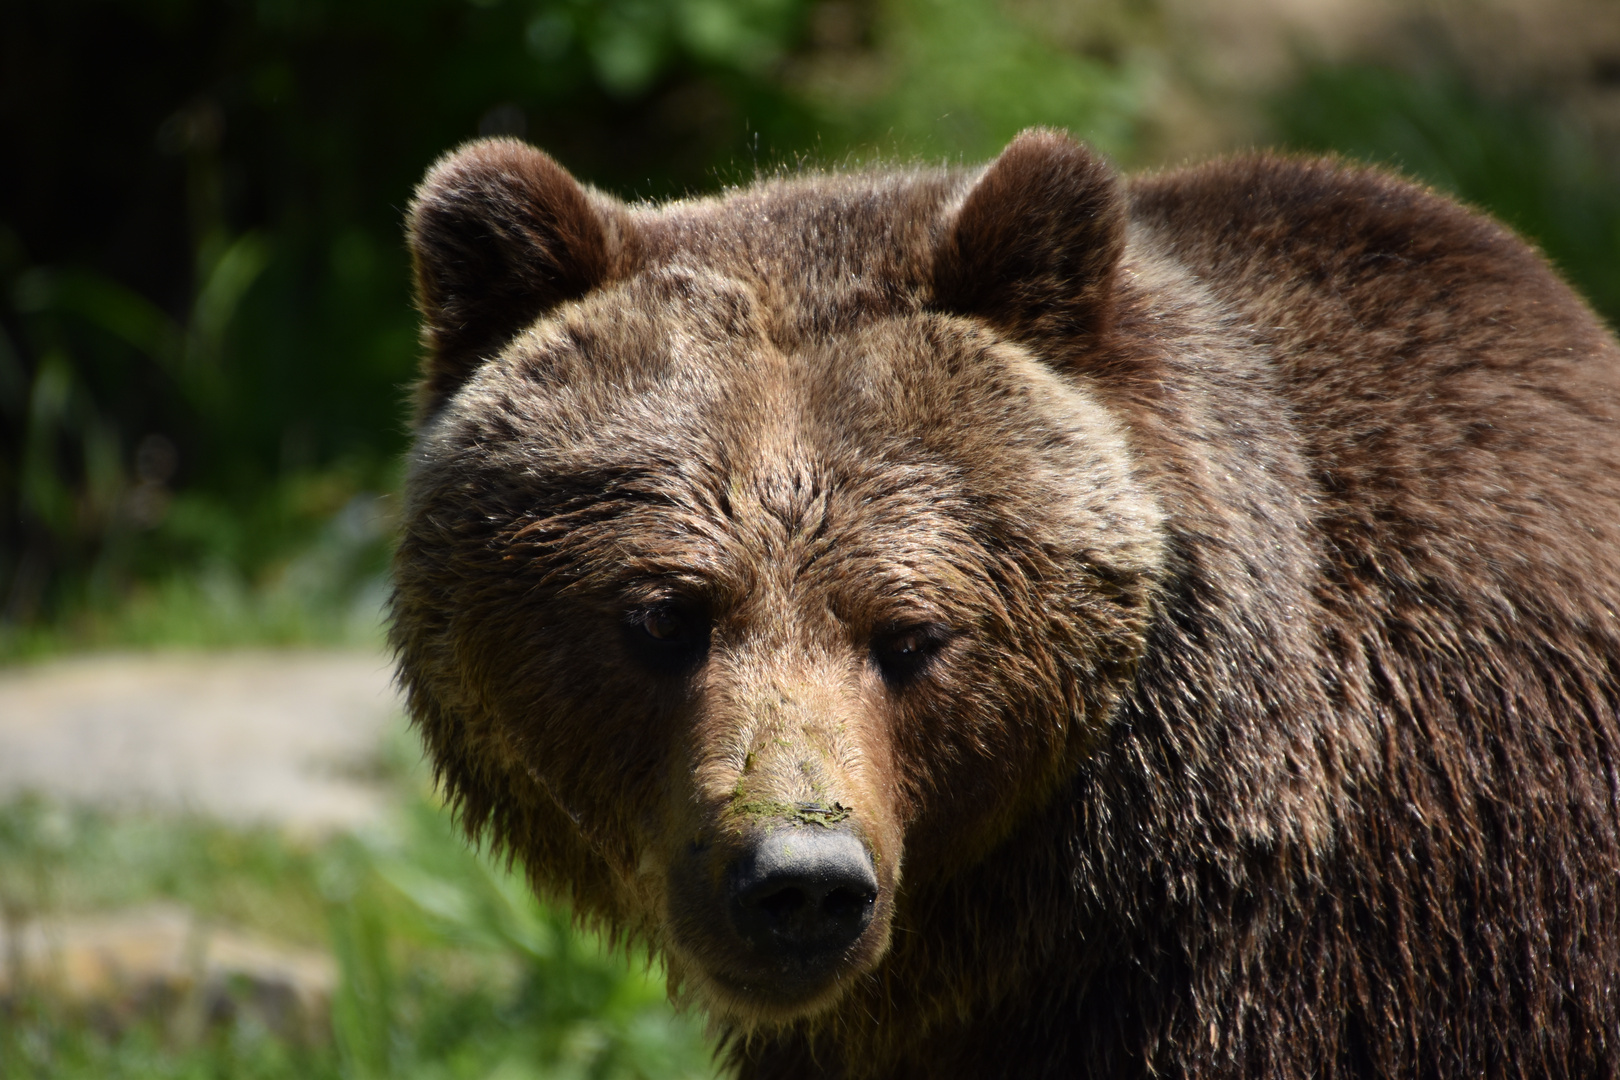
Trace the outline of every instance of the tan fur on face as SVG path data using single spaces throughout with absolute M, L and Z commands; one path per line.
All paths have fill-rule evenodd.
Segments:
M 1390 176 L 1336 164 L 1253 157 L 1124 182 L 1086 149 L 1050 131 L 1023 136 L 990 168 L 771 179 L 723 197 L 632 209 L 579 187 L 549 158 L 510 142 L 475 144 L 435 167 L 412 206 L 412 235 L 429 346 L 392 629 L 412 713 L 465 825 L 521 856 L 539 890 L 568 897 L 582 917 L 650 942 L 730 1038 L 731 1062 L 744 1077 L 1608 1075 L 1620 1068 L 1620 616 L 1620 348 L 1535 255 L 1499 226 Z M 871 857 L 879 886 L 871 925 L 824 976 L 778 986 L 725 921 L 726 874 L 750 842 L 775 829 L 846 830 Z M 636 627 L 666 607 L 702 624 L 703 650 L 661 668 Z M 884 665 L 884 641 L 908 628 L 928 631 L 929 659 L 906 675 Z

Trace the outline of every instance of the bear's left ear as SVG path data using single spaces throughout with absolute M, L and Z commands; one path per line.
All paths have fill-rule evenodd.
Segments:
M 623 206 L 605 196 L 589 192 L 550 156 L 516 139 L 502 138 L 473 142 L 445 156 L 431 168 L 417 190 L 408 213 L 407 228 L 427 354 L 418 391 L 418 420 L 425 418 L 474 373 L 478 366 L 545 311 L 605 283 L 626 259 L 631 229 Z
M 1105 161 L 1061 132 L 1033 128 L 1016 137 L 973 185 L 935 253 L 934 278 L 935 303 L 946 310 L 977 315 L 1009 331 L 1081 341 L 1105 334 L 1112 323 L 1116 271 L 1125 243 L 1126 207 L 1117 174 Z

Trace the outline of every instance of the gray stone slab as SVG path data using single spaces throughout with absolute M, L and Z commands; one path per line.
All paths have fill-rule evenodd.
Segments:
M 135 808 L 203 813 L 235 823 L 265 822 L 316 830 L 355 827 L 375 819 L 384 809 L 388 793 L 370 774 L 385 743 L 404 727 L 389 660 L 376 654 L 350 651 L 167 652 L 83 655 L 0 671 L 0 802 L 30 791 L 55 799 L 115 809 Z

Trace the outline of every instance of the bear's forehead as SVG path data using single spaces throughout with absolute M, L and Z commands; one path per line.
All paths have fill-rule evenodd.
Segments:
M 1119 439 L 1100 412 L 1028 353 L 963 320 L 926 313 L 892 316 L 819 341 L 787 345 L 771 339 L 748 289 L 713 272 L 668 267 L 594 296 L 533 327 L 461 392 L 429 454 L 504 479 L 485 487 L 526 491 L 524 513 L 574 512 L 590 502 L 619 503 L 614 530 L 673 554 L 690 545 L 769 551 L 782 539 L 828 526 L 839 536 L 883 536 L 892 558 L 903 536 L 940 538 L 953 529 L 999 528 L 1008 521 L 1033 537 L 1093 516 L 1070 497 L 1037 505 L 1020 495 L 1033 489 L 1082 495 L 1121 476 Z
M 892 176 L 769 183 L 732 196 L 637 210 L 643 250 L 633 272 L 541 317 L 462 388 L 426 454 L 465 462 L 527 492 L 525 513 L 540 514 L 625 496 L 615 528 L 674 552 L 688 539 L 766 550 L 780 537 L 829 521 L 841 535 L 883 535 L 891 548 L 907 535 L 941 537 L 946 526 L 999 530 L 1005 525 L 1069 548 L 1075 523 L 1096 518 L 1085 496 L 1118 480 L 1123 454 L 1112 425 L 1085 395 L 1028 352 L 978 321 L 930 311 L 927 294 L 938 228 L 959 185 L 951 177 L 896 184 Z M 1066 492 L 1066 497 L 1040 506 L 1019 498 L 1035 477 L 1038 490 Z
M 814 177 L 765 181 L 729 195 L 640 208 L 633 212 L 642 274 L 672 267 L 705 270 L 739 283 L 771 314 L 777 335 L 815 337 L 864 317 L 916 309 L 931 282 L 933 259 L 949 216 L 944 208 L 957 198 L 962 179 L 954 176 L 876 173 L 866 176 Z
M 628 456 L 722 454 L 734 467 L 799 467 L 808 457 L 900 461 L 955 461 L 965 442 L 995 437 L 997 453 L 976 455 L 979 460 L 1018 456 L 1023 433 L 1033 428 L 1050 435 L 1068 422 L 1054 375 L 1022 350 L 974 323 L 923 311 L 867 312 L 850 326 L 829 326 L 816 335 L 782 334 L 779 314 L 761 301 L 753 284 L 704 269 L 665 265 L 605 289 L 530 328 L 471 383 L 457 412 L 476 428 L 467 434 L 485 445 L 510 442 L 572 454 L 588 446 Z

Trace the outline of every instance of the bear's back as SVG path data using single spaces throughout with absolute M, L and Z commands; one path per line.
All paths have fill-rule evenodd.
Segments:
M 1382 562 L 1392 574 L 1536 606 L 1551 600 L 1615 634 L 1613 607 L 1620 588 L 1620 352 L 1602 325 L 1536 252 L 1500 224 L 1386 173 L 1326 160 L 1292 160 L 1262 154 L 1139 179 L 1132 187 L 1133 221 L 1245 320 L 1274 356 L 1279 390 L 1297 420 L 1301 444 L 1319 484 L 1319 522 L 1339 558 L 1356 565 Z
M 1133 250 L 1169 259 L 1194 277 L 1259 356 L 1307 470 L 1308 534 L 1318 550 L 1311 623 L 1321 635 L 1320 671 L 1337 716 L 1316 730 L 1317 746 L 1344 752 L 1353 799 L 1335 811 L 1329 919 L 1309 930 L 1286 929 L 1274 964 L 1305 954 L 1311 978 L 1359 1003 L 1330 1040 L 1336 1072 L 1361 1075 L 1483 1073 L 1491 1061 L 1535 1075 L 1593 1075 L 1612 1067 L 1615 879 L 1620 867 L 1620 827 L 1614 784 L 1620 762 L 1620 357 L 1612 335 L 1534 250 L 1500 224 L 1390 174 L 1330 161 L 1251 156 L 1138 179 L 1131 184 Z M 1262 1026 L 1254 1044 L 1255 1074 L 1282 1073 L 1290 1037 Z

